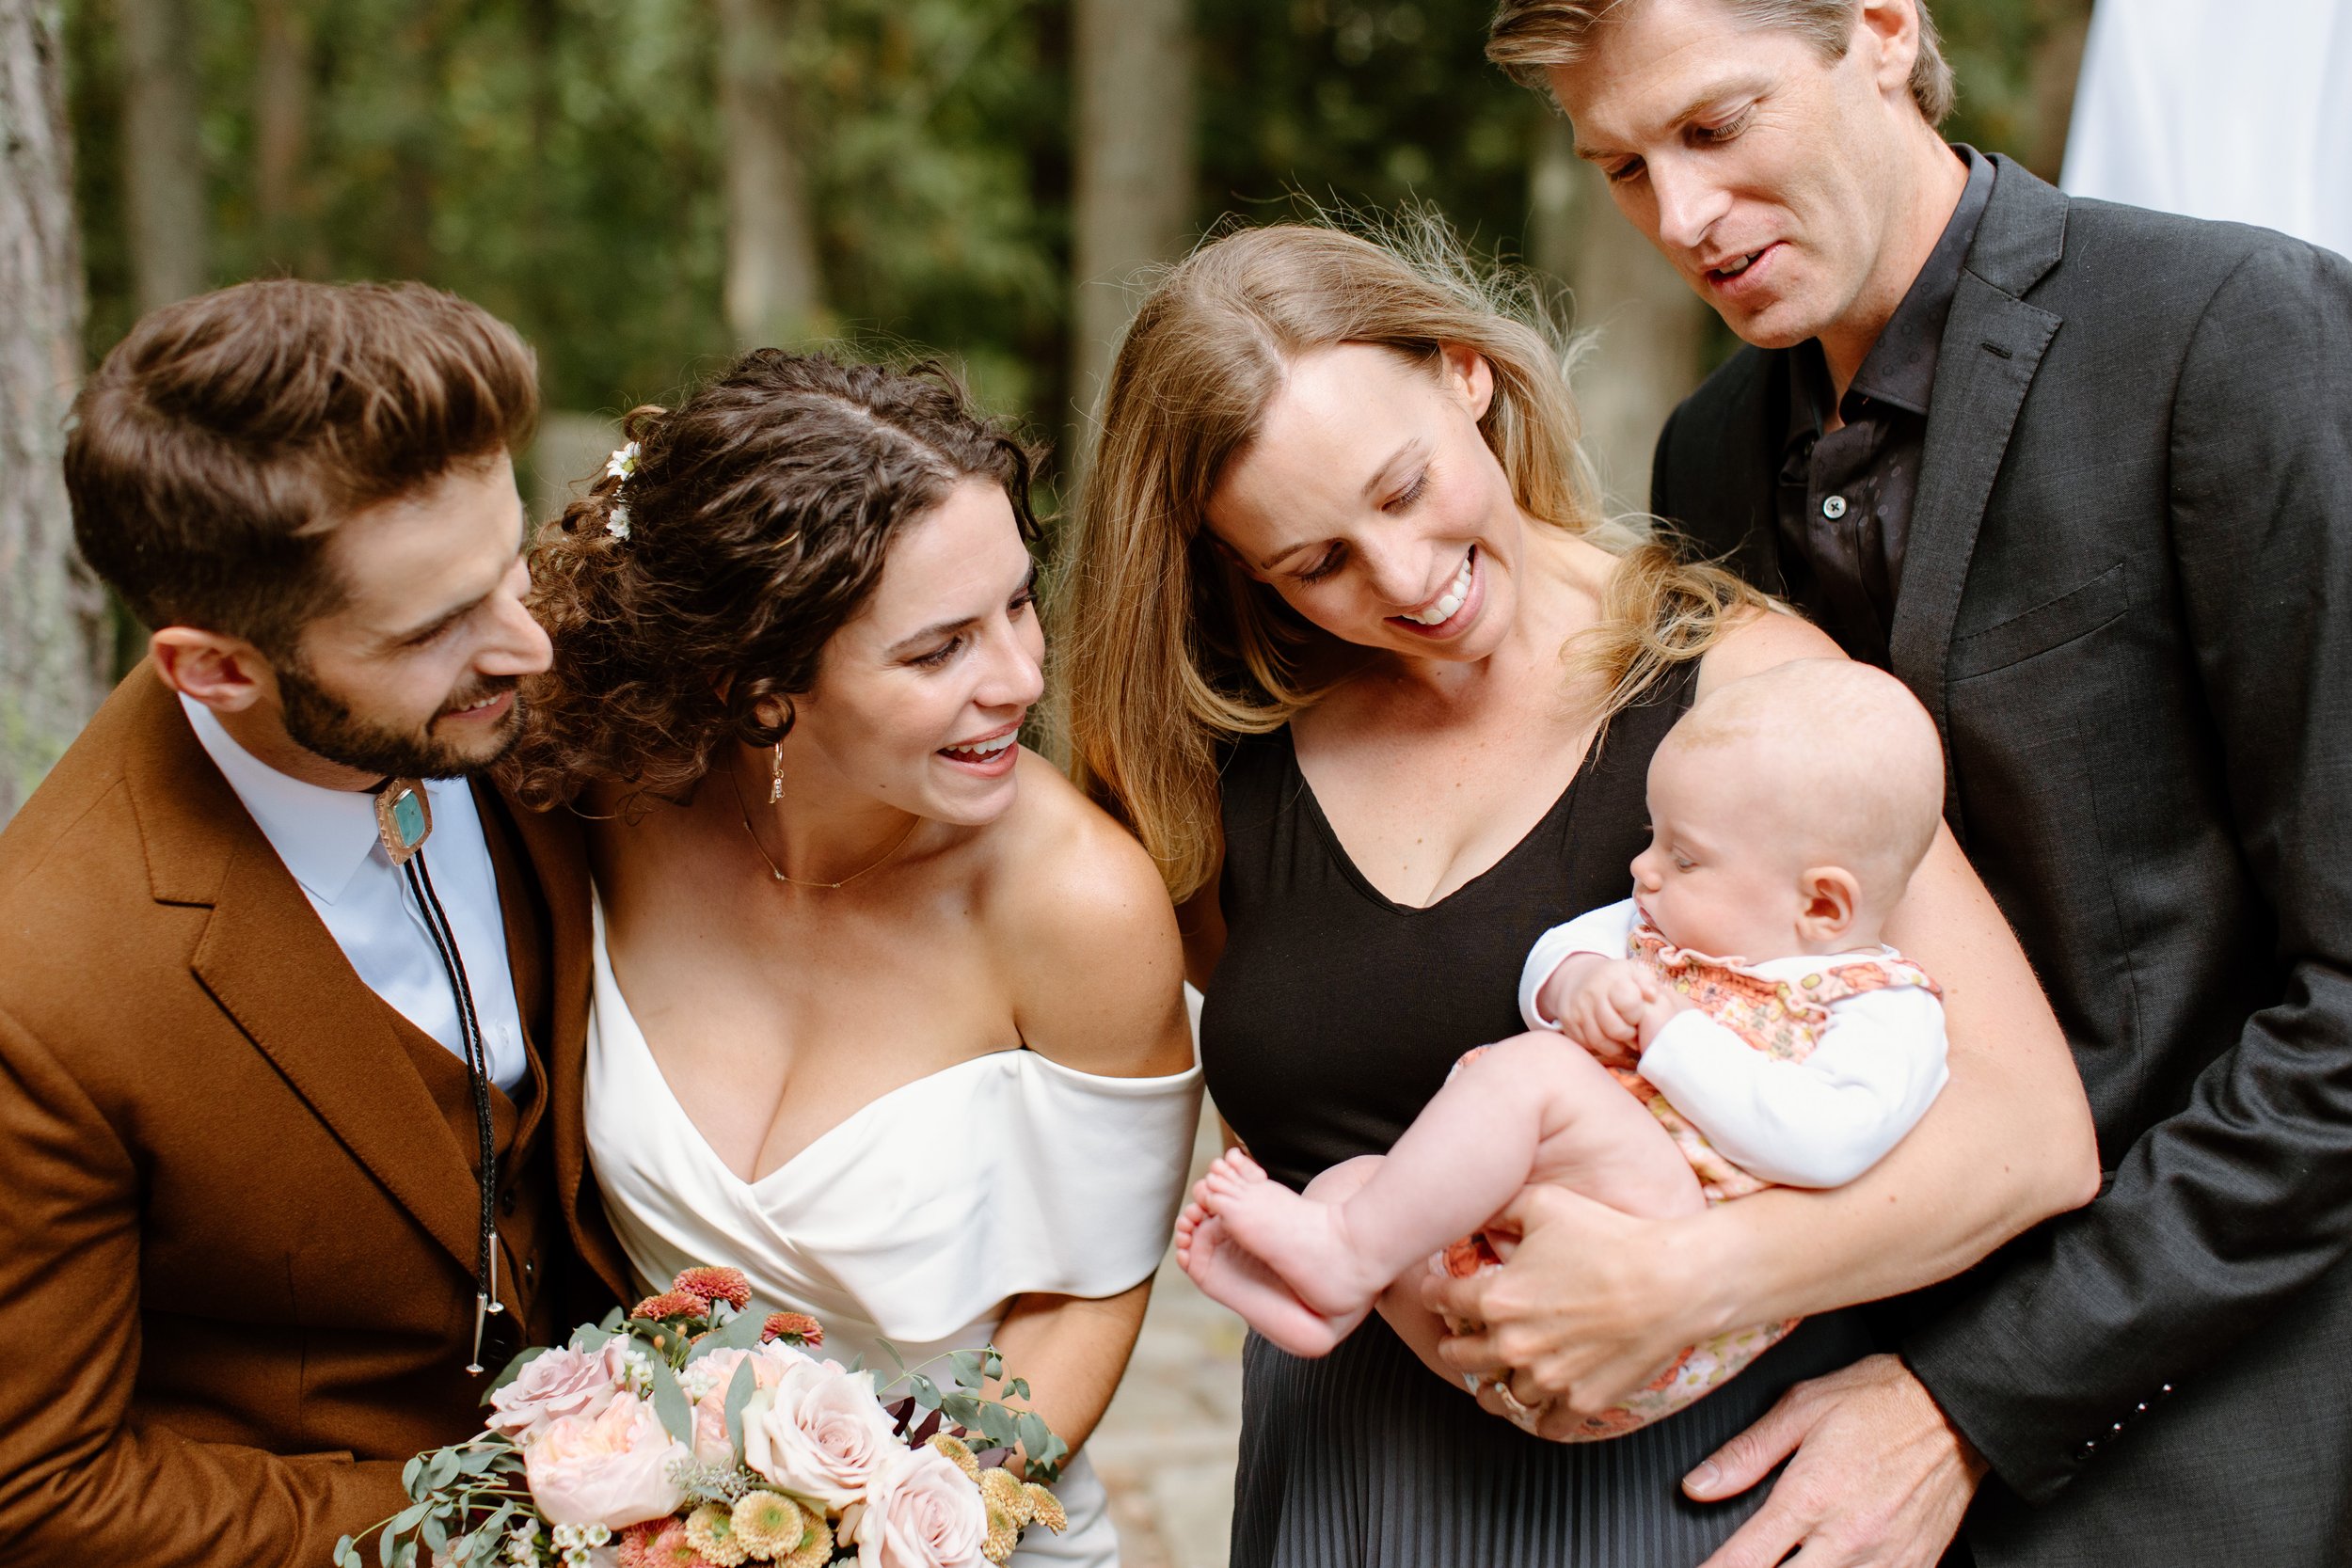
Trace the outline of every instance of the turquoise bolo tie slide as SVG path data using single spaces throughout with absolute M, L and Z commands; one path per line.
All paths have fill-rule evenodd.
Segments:
M 429 801 L 420 780 L 395 779 L 389 781 L 375 794 L 375 809 L 381 843 L 393 867 L 400 867 L 421 849 L 433 829 Z

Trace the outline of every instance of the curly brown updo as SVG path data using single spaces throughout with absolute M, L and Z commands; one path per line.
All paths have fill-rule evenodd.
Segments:
M 1029 493 L 1034 459 L 1010 427 L 979 416 L 952 374 L 934 363 L 898 370 L 766 348 L 748 354 L 674 410 L 641 406 L 623 424 L 640 451 L 627 478 L 605 474 L 532 549 L 532 608 L 553 639 L 552 669 L 529 685 L 525 735 L 502 769 L 506 783 L 532 807 L 566 804 L 598 783 L 622 785 L 616 808 L 625 812 L 647 798 L 686 800 L 725 742 L 772 746 L 792 727 L 791 698 L 813 688 L 826 644 L 876 591 L 893 538 L 968 479 L 992 481 L 1004 488 L 1025 542 L 1040 535 Z M 758 706 L 781 698 L 782 721 L 763 722 Z

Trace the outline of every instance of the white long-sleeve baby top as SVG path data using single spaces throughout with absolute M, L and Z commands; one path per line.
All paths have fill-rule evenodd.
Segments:
M 1796 1188 L 1842 1186 L 1873 1166 L 1917 1123 L 1948 1078 L 1942 1004 L 1925 986 L 1902 985 L 1861 992 L 1834 1003 L 1813 1051 L 1801 1061 L 1771 1056 L 1695 1007 L 1675 1015 L 1639 1057 L 1639 1072 L 1729 1161 L 1761 1180 Z M 1623 959 L 1641 911 L 1630 897 L 1550 928 L 1532 947 L 1519 987 L 1520 1013 L 1531 1029 L 1558 1029 L 1558 1022 L 1541 1017 L 1535 1004 L 1543 985 L 1565 959 L 1582 952 Z M 1894 950 L 1883 946 L 1835 955 L 1804 955 L 1732 966 L 1765 980 L 1796 982 L 1829 966 L 1896 959 Z

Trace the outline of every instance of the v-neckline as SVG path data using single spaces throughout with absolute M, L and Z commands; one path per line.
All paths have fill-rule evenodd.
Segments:
M 1391 898 L 1357 865 L 1320 801 L 1298 759 L 1293 728 L 1287 723 L 1280 730 L 1288 770 L 1296 784 L 1297 791 L 1335 868 L 1369 901 L 1395 914 L 1409 916 L 1435 913 L 1503 870 L 1564 813 L 1572 812 L 1579 786 L 1594 768 L 1608 725 L 1601 726 L 1587 743 L 1573 775 L 1543 815 L 1493 863 L 1427 905 L 1412 905 Z
M 610 987 L 611 995 L 618 1004 L 619 1020 L 598 1019 L 599 1029 L 611 1028 L 615 1022 L 624 1025 L 645 1067 L 660 1085 L 661 1097 L 703 1159 L 736 1190 L 756 1196 L 822 1146 L 866 1118 L 869 1113 L 909 1091 L 973 1065 L 1023 1054 L 1029 1049 L 1022 1044 L 990 1051 L 946 1065 L 899 1084 L 854 1108 L 765 1172 L 749 1179 L 735 1171 L 684 1105 L 632 1011 L 611 960 L 599 895 L 593 901 L 593 934 L 596 978 Z

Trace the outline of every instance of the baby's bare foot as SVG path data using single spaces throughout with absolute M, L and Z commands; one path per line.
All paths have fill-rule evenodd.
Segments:
M 1178 1224 L 1180 1263 L 1203 1294 L 1234 1311 L 1265 1338 L 1289 1354 L 1311 1358 L 1327 1354 L 1366 1316 L 1364 1311 L 1330 1318 L 1312 1310 L 1261 1260 L 1238 1245 L 1216 1216 L 1200 1212 L 1197 1206 L 1188 1209 Z
M 1310 1307 L 1324 1317 L 1361 1317 L 1391 1281 L 1390 1275 L 1363 1259 L 1347 1235 L 1342 1207 L 1303 1196 L 1275 1182 L 1248 1157 L 1230 1153 L 1215 1164 L 1200 1184 L 1200 1202 L 1222 1225 L 1227 1235 L 1274 1273 Z

